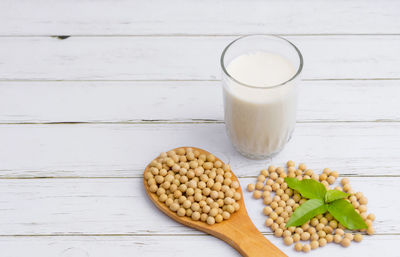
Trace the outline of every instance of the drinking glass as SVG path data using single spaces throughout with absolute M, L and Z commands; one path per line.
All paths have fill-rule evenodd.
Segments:
M 234 147 L 243 155 L 252 159 L 264 159 L 273 155 L 282 150 L 285 145 L 290 139 L 294 130 L 296 121 L 297 102 L 298 88 L 297 84 L 303 67 L 303 58 L 297 47 L 289 41 L 281 37 L 269 35 L 250 35 L 241 37 L 233 41 L 224 49 L 220 59 L 222 71 L 222 82 L 224 105 L 224 115 L 225 123 L 228 135 Z M 259 52 L 265 52 L 279 55 L 285 58 L 291 63 L 296 71 L 293 76 L 286 79 L 275 84 L 267 84 L 262 86 L 247 84 L 236 78 L 228 72 L 228 67 L 232 60 L 242 55 L 258 53 Z

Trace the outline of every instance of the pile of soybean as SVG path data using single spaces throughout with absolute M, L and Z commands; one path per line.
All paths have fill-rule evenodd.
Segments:
M 366 232 L 369 236 L 375 232 L 372 223 L 375 219 L 375 215 L 371 213 L 367 215 L 367 207 L 368 199 L 360 192 L 355 192 L 351 187 L 348 178 L 342 178 L 340 185 L 333 188 L 351 194 L 347 199 L 368 225 L 368 229 L 354 232 L 345 230 L 344 226 L 334 219 L 332 215 L 328 213 L 316 216 L 306 223 L 298 227 L 290 227 L 286 228 L 286 224 L 295 210 L 303 203 L 308 200 L 300 195 L 297 191 L 290 189 L 284 181 L 285 177 L 296 178 L 300 180 L 305 179 L 313 179 L 323 184 L 328 191 L 340 175 L 326 167 L 320 175 L 316 174 L 313 170 L 307 168 L 304 163 L 299 164 L 296 169 L 294 161 L 287 161 L 287 171 L 280 167 L 269 166 L 268 170 L 261 170 L 255 185 L 250 183 L 247 187 L 247 191 L 252 192 L 255 199 L 262 199 L 266 206 L 262 211 L 268 217 L 265 222 L 266 227 L 270 227 L 276 237 L 282 237 L 285 245 L 289 246 L 293 244 L 296 251 L 308 252 L 313 249 L 324 246 L 328 243 L 334 242 L 340 244 L 344 247 L 348 247 L 352 241 L 359 242 L 364 238 L 361 232 Z M 308 242 L 303 244 L 300 241 Z
M 230 218 L 231 214 L 239 210 L 240 206 L 238 202 L 241 198 L 241 194 L 239 190 L 239 182 L 234 179 L 229 164 L 224 164 L 213 155 L 201 153 L 200 151 L 182 147 L 177 149 L 162 153 L 154 160 L 150 164 L 149 169 L 145 172 L 144 176 L 150 192 L 158 195 L 158 200 L 167 206 L 172 211 L 181 217 L 187 216 L 196 221 L 203 221 L 210 225 L 221 222 Z

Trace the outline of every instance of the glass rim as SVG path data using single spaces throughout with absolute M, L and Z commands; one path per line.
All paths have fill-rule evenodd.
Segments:
M 220 62 L 223 72 L 231 79 L 237 83 L 243 86 L 252 88 L 261 89 L 275 88 L 276 87 L 282 86 L 293 80 L 299 76 L 303 68 L 303 57 L 299 49 L 290 41 L 282 37 L 277 35 L 265 34 L 249 34 L 251 35 L 247 35 L 241 36 L 234 40 L 225 47 L 222 53 L 220 58 Z M 225 55 L 229 48 L 238 41 L 247 38 L 252 37 L 256 37 L 258 36 L 279 39 L 283 42 L 287 43 L 293 47 L 297 53 L 299 58 L 299 64 L 297 70 L 297 72 L 289 79 L 281 83 L 270 86 L 264 86 L 262 87 L 250 85 L 240 81 L 234 78 L 226 69 L 224 62 Z

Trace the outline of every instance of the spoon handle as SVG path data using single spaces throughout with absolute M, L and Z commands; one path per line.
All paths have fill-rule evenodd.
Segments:
M 266 239 L 264 235 L 257 229 L 248 216 L 242 216 L 241 219 L 228 225 L 229 222 L 227 222 L 223 232 L 224 233 L 217 236 L 229 244 L 242 254 L 242 256 L 247 257 L 287 257 L 287 255 L 285 254 L 274 245 L 270 241 Z

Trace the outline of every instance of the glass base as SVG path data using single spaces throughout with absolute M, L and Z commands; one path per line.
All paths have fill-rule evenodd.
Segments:
M 234 146 L 235 149 L 243 156 L 249 159 L 256 160 L 263 160 L 274 157 L 275 156 L 279 154 L 283 149 L 284 148 L 282 148 L 275 152 L 271 154 L 261 155 L 247 153 L 242 151 L 236 147 Z
M 284 146 L 273 153 L 264 155 L 252 154 L 245 152 L 241 151 L 239 148 L 234 145 L 232 141 L 231 140 L 232 144 L 236 150 L 237 151 L 243 156 L 249 159 L 256 160 L 264 160 L 270 158 L 272 158 L 279 154 L 284 148 L 286 144 L 290 141 L 292 137 L 293 131 L 292 132 L 289 137 Z

